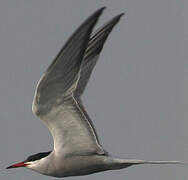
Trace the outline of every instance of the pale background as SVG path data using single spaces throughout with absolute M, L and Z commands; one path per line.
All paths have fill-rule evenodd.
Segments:
M 38 174 L 23 168 L 11 170 L 4 170 L 5 167 L 15 162 L 24 160 L 27 156 L 43 151 L 49 151 L 52 147 L 52 139 L 48 131 L 40 120 L 32 114 L 31 105 L 36 83 L 40 77 L 72 32 L 93 12 L 104 5 L 108 7 L 97 25 L 101 25 L 119 13 L 127 12 L 113 32 L 105 45 L 99 61 L 93 74 L 83 99 L 90 115 L 93 120 L 103 145 L 112 154 L 127 158 L 134 158 L 152 160 L 181 160 L 188 161 L 188 40 L 188 0 L 80 0 L 0 0 L 0 7 L 0 136 L 0 180 L 40 180 L 57 179 Z M 146 166 L 141 165 L 118 171 L 110 171 L 83 177 L 72 177 L 68 179 L 99 180 L 188 180 L 188 166 L 183 167 L 174 165 Z

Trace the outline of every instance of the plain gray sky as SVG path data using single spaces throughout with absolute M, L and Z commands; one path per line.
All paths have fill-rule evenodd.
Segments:
M 121 20 L 107 41 L 83 98 L 84 103 L 95 125 L 104 148 L 112 154 L 122 157 L 152 160 L 181 160 L 188 161 L 188 40 L 188 0 L 73 0 L 13 0 L 0 0 L 0 7 L 0 120 L 0 168 L 2 169 L 15 162 L 24 160 L 28 155 L 52 149 L 52 139 L 48 131 L 41 121 L 32 114 L 31 107 L 35 86 L 40 77 L 70 35 L 89 15 L 102 6 L 108 6 L 97 25 L 101 25 L 117 14 L 123 12 L 129 12 Z M 163 165 L 159 166 L 137 166 L 118 171 L 111 171 L 80 177 L 72 177 L 68 179 L 93 180 L 97 179 L 120 180 L 124 179 L 135 180 L 186 180 L 188 176 L 188 167 L 172 165 L 167 166 Z M 50 177 L 44 176 L 28 170 L 21 168 L 12 170 L 0 170 L 0 179 L 7 180 L 38 180 L 57 179 Z

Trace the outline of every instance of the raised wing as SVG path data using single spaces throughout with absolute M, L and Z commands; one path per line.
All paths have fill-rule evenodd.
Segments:
M 108 23 L 90 38 L 91 31 L 96 23 L 104 8 L 101 8 L 86 20 L 75 32 L 69 39 L 65 45 L 52 63 L 39 81 L 36 90 L 32 108 L 34 113 L 42 119 L 49 129 L 54 139 L 54 148 L 55 152 L 60 152 L 67 155 L 84 155 L 93 153 L 104 154 L 105 152 L 100 144 L 94 127 L 82 104 L 80 98 L 76 95 L 82 93 L 86 85 L 94 66 L 93 63 L 97 63 L 95 59 L 99 54 L 108 35 L 120 17 L 116 18 L 116 22 L 114 19 L 112 24 Z
M 101 8 L 92 15 L 76 30 L 63 47 L 57 56 L 39 81 L 36 90 L 32 108 L 34 113 L 40 116 L 48 113 L 58 102 L 63 100 L 63 96 L 71 94 L 77 81 L 79 77 L 79 73 L 82 60 L 89 41 L 90 35 L 94 26 L 96 23 L 104 8 Z
M 124 16 L 124 13 L 123 13 L 116 16 L 104 25 L 98 30 L 94 33 L 92 35 L 89 41 L 88 46 L 85 53 L 83 61 L 82 61 L 80 77 L 76 88 L 75 95 L 78 97 L 80 97 L 83 93 L 86 87 L 88 81 L 91 75 L 92 71 L 96 64 L 99 57 L 101 51 L 105 42 L 113 28 L 118 22 L 120 19 L 123 14 Z

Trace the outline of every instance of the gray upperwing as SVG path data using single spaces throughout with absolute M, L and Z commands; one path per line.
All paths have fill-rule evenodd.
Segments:
M 93 28 L 102 12 L 105 8 L 101 8 L 92 15 L 76 30 L 63 47 L 57 56 L 39 81 L 37 86 L 33 103 L 32 109 L 35 114 L 40 116 L 45 114 L 49 112 L 52 108 L 54 106 L 62 100 L 64 95 L 70 93 L 69 89 L 75 84 L 79 77 L 79 72 L 83 57 L 89 41 L 89 38 Z
M 87 85 L 87 83 L 91 75 L 92 71 L 95 66 L 101 52 L 104 44 L 108 37 L 108 36 L 114 27 L 119 21 L 122 15 L 124 15 L 123 13 L 118 15 L 113 18 L 108 22 L 100 28 L 94 33 L 92 35 L 90 38 L 87 49 L 86 49 L 83 61 L 82 61 L 80 77 L 77 85 L 76 90 L 74 94 L 79 97 L 80 96 L 82 95 Z

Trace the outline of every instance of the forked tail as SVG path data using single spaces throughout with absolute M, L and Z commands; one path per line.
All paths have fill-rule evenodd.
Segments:
M 143 161 L 139 164 L 179 164 L 183 165 L 186 163 L 179 161 L 148 161 L 140 160 Z
M 185 163 L 180 161 L 148 161 L 144 160 L 130 159 L 121 159 L 117 158 L 109 157 L 108 161 L 107 159 L 109 165 L 109 169 L 120 169 L 128 167 L 133 165 L 146 164 L 150 165 L 155 164 L 157 165 L 158 163 L 158 165 L 163 164 L 174 164 L 185 165 Z

